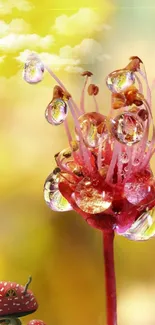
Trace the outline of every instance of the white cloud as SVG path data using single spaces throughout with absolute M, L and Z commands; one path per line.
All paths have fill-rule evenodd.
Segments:
M 4 55 L 5 56 L 0 56 L 0 63 L 3 63 L 6 56 Z
M 64 15 L 62 15 L 56 18 L 55 23 L 53 27 L 59 34 L 61 34 L 69 36 L 75 35 L 75 34 L 88 36 L 95 32 L 99 32 L 104 29 L 108 29 L 110 26 L 104 24 L 103 22 L 105 17 L 100 17 L 93 9 L 89 8 L 81 8 L 78 12 L 70 16 Z
M 54 40 L 53 36 L 49 35 L 42 37 L 36 34 L 20 34 L 12 33 L 0 39 L 0 50 L 9 53 L 9 52 L 13 52 L 27 48 L 34 50 L 37 49 L 43 49 L 47 50 L 54 42 Z
M 96 41 L 92 39 L 85 39 L 79 44 L 74 47 L 72 47 L 68 45 L 59 49 L 59 54 L 52 54 L 45 52 L 38 53 L 41 60 L 46 64 L 52 67 L 52 69 L 57 70 L 62 69 L 68 72 L 73 73 L 79 73 L 83 71 L 84 65 L 91 65 L 104 60 L 110 59 L 110 55 L 104 54 L 103 49 L 103 47 Z M 28 56 L 31 52 L 28 50 L 24 50 L 26 51 L 21 52 L 19 56 L 15 58 L 21 62 L 25 62 Z
M 72 65 L 70 66 L 77 65 L 81 62 L 77 59 L 69 58 L 61 56 L 54 54 L 42 53 L 38 55 L 40 56 L 40 58 L 45 62 L 50 65 L 57 67 L 63 67 L 67 65 Z
M 76 66 L 80 63 L 80 62 L 81 61 L 70 58 L 64 58 L 58 55 L 54 54 L 50 54 L 46 52 L 43 52 L 39 53 L 39 58 L 46 64 L 50 66 L 55 70 L 65 69 L 66 71 L 66 68 L 71 69 L 72 66 L 72 73 L 74 69 L 76 67 L 78 71 L 79 67 L 77 67 Z M 21 62 L 26 62 L 27 58 L 31 52 L 29 50 L 25 50 L 25 51 L 20 53 L 20 54 L 16 59 Z
M 87 39 L 85 39 L 79 44 L 74 47 L 72 47 L 68 45 L 60 49 L 60 56 L 66 58 L 64 57 L 72 58 L 76 60 L 79 59 L 82 65 L 89 64 L 93 64 L 98 61 L 102 61 L 108 58 L 111 58 L 106 54 L 104 54 L 104 50 L 100 43 L 93 39 L 89 38 Z
M 84 69 L 78 66 L 67 66 L 64 70 L 70 73 L 81 73 L 85 70 Z
M 16 34 L 24 33 L 28 33 L 30 30 L 30 25 L 27 23 L 22 19 L 13 19 L 8 25 L 5 21 L 1 20 L 0 21 L 0 36 L 2 37 L 7 35 L 11 33 L 18 33 Z
M 33 9 L 34 8 L 32 4 L 29 1 L 25 0 L 0 0 L 0 13 L 1 15 L 10 14 L 14 8 L 18 9 L 20 11 L 29 11 Z

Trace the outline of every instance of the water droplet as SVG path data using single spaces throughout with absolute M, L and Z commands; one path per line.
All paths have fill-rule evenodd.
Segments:
M 56 192 L 50 192 L 49 195 L 50 203 L 48 204 L 53 211 L 56 211 L 63 212 L 72 210 L 72 206 L 69 203 L 61 193 L 59 190 L 54 191 Z
M 126 232 L 122 234 L 125 237 L 131 240 L 138 241 L 142 241 L 147 240 L 154 236 L 155 236 L 155 208 L 152 209 L 152 210 L 142 213 L 142 214 L 132 225 Z
M 83 178 L 78 184 L 75 190 L 74 196 L 76 204 L 77 204 L 80 209 L 88 213 L 93 214 L 100 213 L 104 211 L 109 208 L 112 202 L 112 196 L 109 190 L 106 189 L 102 192 L 92 186 L 91 181 L 87 178 Z
M 67 170 L 68 169 L 70 169 L 68 170 L 78 176 L 82 176 L 83 174 L 82 173 L 82 169 L 77 163 L 73 161 L 70 161 L 66 163 Z
M 134 167 L 135 166 L 138 166 L 140 163 L 140 159 L 139 158 L 135 158 L 132 163 Z
M 65 163 L 69 161 L 72 161 L 73 159 L 72 152 L 70 148 L 65 148 L 67 149 L 64 149 L 58 153 L 55 157 L 56 161 L 59 166 L 60 162 L 61 164 Z
M 23 77 L 25 81 L 31 84 L 35 84 L 40 82 L 41 80 L 42 82 L 44 71 L 44 66 L 40 59 L 39 60 L 38 56 L 33 53 L 29 55 L 25 64 L 23 73 Z
M 57 173 L 56 174 L 55 169 L 47 178 L 45 182 L 44 187 L 45 192 L 48 191 L 48 192 L 52 192 L 58 189 L 59 175 L 59 173 Z
M 97 146 L 100 144 L 100 140 L 102 139 L 102 143 L 106 137 L 108 133 L 106 122 L 106 117 L 101 114 L 94 112 L 91 113 L 87 113 L 79 117 L 80 126 L 85 144 L 90 147 L 92 148 Z M 77 138 L 78 140 L 78 136 L 77 131 L 76 129 Z M 104 136 L 105 134 L 105 138 Z
M 117 70 L 109 74 L 106 80 L 106 83 L 110 91 L 111 91 L 114 93 L 118 93 L 123 92 L 129 87 L 134 84 L 135 80 L 135 77 L 133 72 L 132 71 L 121 69 L 123 70 Z
M 59 211 L 61 212 L 68 211 L 72 210 L 72 208 L 68 201 L 65 199 L 61 193 L 58 188 L 59 178 L 59 173 L 56 173 L 56 171 L 52 171 L 54 172 L 50 174 L 46 180 L 44 186 L 44 198 L 47 205 L 54 211 Z
M 144 127 L 142 122 L 133 114 L 127 112 L 120 115 L 116 116 L 116 118 L 112 120 L 112 132 L 118 141 L 129 146 L 138 142 L 142 139 L 144 132 Z
M 150 197 L 153 195 L 154 191 L 154 181 L 149 172 L 143 173 L 141 173 L 139 172 L 131 178 L 125 183 L 124 190 L 124 194 L 127 200 L 131 203 L 135 205 L 137 205 L 138 204 L 149 196 Z
M 122 152 L 120 159 L 123 164 L 125 164 L 129 162 L 129 158 L 127 153 L 126 152 Z
M 51 102 L 50 102 L 46 109 L 45 114 L 45 116 L 48 122 L 54 125 L 58 125 L 62 123 L 63 123 L 67 116 L 68 111 L 67 106 L 67 104 L 61 99 L 55 99 Z

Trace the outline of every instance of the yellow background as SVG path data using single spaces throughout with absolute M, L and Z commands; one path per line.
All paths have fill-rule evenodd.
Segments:
M 91 70 L 94 74 L 94 82 L 100 85 L 99 104 L 101 112 L 106 113 L 110 106 L 110 95 L 105 86 L 105 77 L 111 71 L 124 67 L 128 62 L 128 58 L 132 55 L 139 55 L 144 62 L 151 83 L 155 75 L 155 44 L 154 40 L 155 22 L 155 8 L 154 1 L 138 1 L 79 0 L 75 2 L 70 0 L 42 1 L 33 0 L 29 1 L 29 7 L 25 10 L 26 3 L 20 6 L 19 2 L 6 0 L 0 0 L 0 19 L 8 25 L 15 19 L 21 19 L 27 23 L 27 27 L 18 28 L 8 27 L 4 33 L 0 32 L 0 151 L 0 214 L 1 218 L 0 229 L 0 279 L 14 281 L 24 284 L 31 273 L 33 280 L 31 287 L 39 301 L 39 310 L 33 315 L 23 318 L 25 325 L 29 319 L 36 318 L 42 319 L 49 325 L 105 325 L 105 296 L 102 249 L 102 237 L 100 232 L 89 227 L 81 218 L 73 212 L 65 213 L 53 213 L 46 205 L 43 198 L 43 185 L 46 178 L 55 166 L 53 155 L 68 145 L 63 126 L 53 127 L 48 124 L 44 117 L 45 108 L 52 98 L 52 89 L 55 83 L 46 72 L 43 83 L 36 85 L 26 84 L 22 78 L 22 71 L 23 63 L 16 59 L 26 48 L 39 52 L 46 52 L 60 56 L 60 49 L 68 45 L 79 60 L 78 69 Z M 151 325 L 155 323 L 155 239 L 143 243 L 132 242 L 117 236 L 115 243 L 115 252 L 118 298 L 118 307 L 119 325 Z M 79 73 L 66 72 L 66 63 L 60 66 L 58 57 L 58 64 L 51 66 L 56 72 L 78 103 L 83 81 Z M 37 42 L 28 46 L 23 44 L 16 47 L 16 38 L 18 34 L 28 34 L 36 34 L 42 37 L 53 35 L 54 43 L 44 48 L 39 48 Z M 56 19 L 66 14 L 69 33 L 64 33 L 64 26 L 58 31 L 55 27 Z M 86 39 L 97 41 L 90 50 L 85 48 L 78 50 L 72 49 Z M 91 14 L 89 19 L 80 18 L 79 11 L 83 8 L 87 8 Z M 6 46 L 8 35 L 13 31 L 15 35 L 15 41 L 10 45 Z M 83 19 L 83 31 L 79 29 L 81 19 Z M 103 52 L 96 50 L 97 44 L 102 48 Z M 77 20 L 77 26 L 74 22 L 73 14 Z M 88 102 L 88 110 L 92 104 Z

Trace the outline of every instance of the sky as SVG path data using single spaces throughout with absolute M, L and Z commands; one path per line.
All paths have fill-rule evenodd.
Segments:
M 85 4 L 80 0 L 77 7 L 72 1 L 65 1 L 64 6 L 62 1 L 53 1 L 51 7 L 51 1 L 44 1 L 44 6 L 39 1 L 17 0 L 13 2 L 12 0 L 6 1 L 1 0 L 0 7 L 0 56 L 1 68 L 2 74 L 9 77 L 18 71 L 20 59 L 16 59 L 22 56 L 22 53 L 27 49 L 33 50 L 42 53 L 47 62 L 51 64 L 52 63 L 55 68 L 72 70 L 75 66 L 75 70 L 79 68 L 78 60 L 82 61 L 81 54 L 86 51 L 89 46 L 89 40 L 97 41 L 99 36 L 103 33 L 107 31 L 109 27 L 106 22 L 113 10 L 113 6 L 110 1 L 102 0 L 102 7 L 100 1 L 97 1 L 94 8 L 93 0 L 92 3 L 85 0 Z M 93 48 L 100 45 L 93 42 Z

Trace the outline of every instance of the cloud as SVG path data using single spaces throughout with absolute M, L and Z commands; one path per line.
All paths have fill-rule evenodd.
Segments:
M 47 50 L 54 42 L 54 40 L 53 36 L 49 35 L 42 37 L 36 34 L 20 34 L 12 33 L 0 39 L 0 50 L 6 52 L 4 53 L 9 53 L 18 51 L 23 49 L 28 48 L 32 50 L 39 49 L 43 49 Z
M 60 49 L 60 56 L 66 58 L 64 57 L 72 58 L 76 60 L 78 59 L 82 65 L 94 64 L 95 63 L 98 61 L 102 61 L 105 60 L 110 59 L 110 56 L 108 54 L 104 54 L 104 50 L 100 43 L 93 39 L 89 38 L 88 39 L 84 39 L 81 43 L 73 47 L 72 47 L 68 45 Z
M 38 53 L 41 60 L 46 64 L 52 67 L 52 69 L 57 70 L 63 69 L 64 70 L 70 73 L 79 73 L 83 71 L 85 65 L 91 65 L 104 60 L 109 60 L 110 58 L 109 54 L 104 54 L 103 48 L 100 43 L 92 39 L 85 39 L 79 44 L 74 47 L 72 47 L 68 45 L 64 47 L 60 48 L 59 53 L 57 54 L 52 54 L 45 52 Z M 15 58 L 21 62 L 25 62 L 28 56 L 31 52 L 28 50 L 24 50 L 26 51 L 21 52 L 19 56 Z
M 39 54 L 39 58 L 46 64 L 53 67 L 51 68 L 54 70 L 56 70 L 65 69 L 67 72 L 66 68 L 70 69 L 70 73 L 72 67 L 72 73 L 74 69 L 74 73 L 75 71 L 75 66 L 78 72 L 79 67 L 76 66 L 81 62 L 79 60 L 70 58 L 65 58 L 61 56 L 54 54 L 50 54 L 46 52 L 42 52 L 40 53 Z M 25 51 L 20 53 L 20 55 L 15 59 L 23 63 L 26 62 L 28 56 L 31 52 L 29 50 L 25 50 Z
M 54 28 L 59 34 L 70 36 L 77 35 L 88 35 L 88 36 L 94 33 L 95 32 L 99 32 L 106 28 L 106 30 L 111 27 L 103 23 L 105 18 L 104 16 L 100 17 L 93 9 L 89 8 L 81 8 L 78 12 L 70 16 L 64 15 L 62 15 L 56 18 L 55 23 L 52 29 Z
M 70 73 L 82 73 L 84 70 L 82 67 L 76 66 L 67 66 L 64 70 Z
M 5 21 L 1 20 L 0 21 L 0 37 L 6 36 L 11 33 L 18 33 L 16 34 L 25 33 L 29 33 L 30 29 L 30 25 L 27 23 L 22 19 L 13 19 L 8 25 Z
M 29 1 L 25 0 L 0 0 L 0 14 L 3 15 L 10 14 L 14 8 L 18 9 L 20 11 L 29 11 L 33 9 L 34 7 Z
M 65 66 L 68 65 L 72 65 L 70 66 L 77 65 L 81 62 L 77 59 L 64 57 L 59 55 L 54 54 L 42 53 L 40 55 L 39 53 L 40 58 L 45 62 L 50 65 L 60 68 Z

